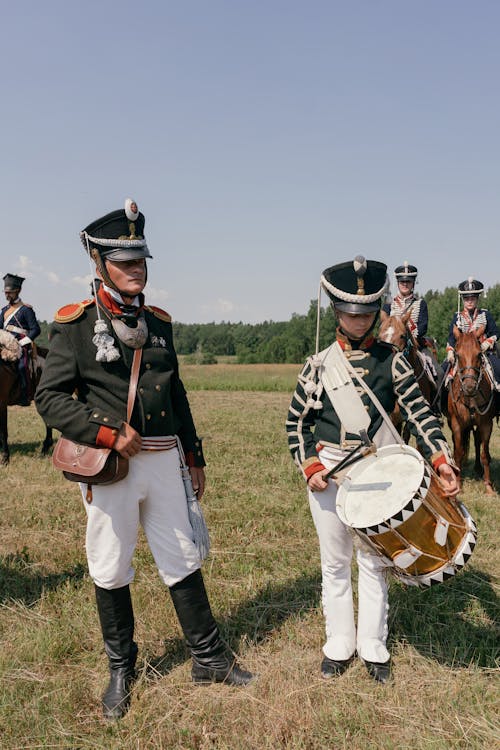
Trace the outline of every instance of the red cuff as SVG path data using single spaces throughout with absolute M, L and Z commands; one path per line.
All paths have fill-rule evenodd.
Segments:
M 311 464 L 304 469 L 304 473 L 307 480 L 309 480 L 312 475 L 326 468 L 321 462 L 318 461 Z
M 433 468 L 437 471 L 438 467 L 444 464 L 448 463 L 445 456 L 443 455 L 442 455 L 434 461 L 433 462 Z
M 194 467 L 195 465 L 195 461 L 194 452 L 192 451 L 188 451 L 185 455 L 185 457 L 186 463 L 188 467 Z
M 101 447 L 109 448 L 113 448 L 118 434 L 118 430 L 116 429 L 105 426 L 101 426 L 97 434 L 96 441 L 96 446 Z

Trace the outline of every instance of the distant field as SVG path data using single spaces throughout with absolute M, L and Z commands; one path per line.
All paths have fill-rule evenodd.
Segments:
M 298 377 L 302 364 L 255 364 L 242 365 L 230 363 L 203 365 L 181 364 L 181 376 L 188 391 L 200 390 L 261 391 L 280 391 L 292 394 Z
M 43 427 L 32 407 L 10 409 L 11 466 L 0 469 L 0 747 L 10 750 L 45 748 L 86 750 L 433 750 L 497 748 L 500 735 L 498 653 L 499 498 L 488 498 L 468 467 L 462 498 L 479 524 L 479 542 L 466 570 L 444 584 L 422 592 L 391 582 L 390 646 L 394 659 L 394 683 L 383 688 L 373 683 L 358 661 L 341 678 L 325 683 L 318 674 L 325 628 L 321 614 L 319 552 L 302 481 L 288 455 L 284 434 L 286 411 L 299 366 L 214 366 L 182 369 L 208 461 L 208 486 L 204 506 L 212 537 L 212 553 L 203 568 L 213 608 L 228 644 L 239 653 L 242 662 L 260 675 L 257 683 L 242 691 L 224 686 L 194 687 L 189 680 L 189 662 L 171 604 L 142 537 L 136 553 L 136 582 L 132 585 L 139 647 L 139 674 L 129 714 L 119 725 L 105 725 L 100 717 L 100 695 L 106 683 L 107 670 L 84 553 L 84 514 L 76 487 L 66 482 L 38 452 Z M 500 433 L 495 425 L 492 445 L 494 482 L 500 488 Z M 265 393 L 247 390 L 253 381 Z M 238 379 L 246 390 L 233 390 Z

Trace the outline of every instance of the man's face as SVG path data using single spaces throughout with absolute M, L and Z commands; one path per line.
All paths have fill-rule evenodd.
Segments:
M 463 298 L 464 309 L 470 312 L 474 311 L 477 306 L 478 300 L 478 295 L 474 295 L 470 294 L 471 295 L 464 295 Z
M 105 260 L 106 269 L 110 279 L 123 296 L 132 298 L 138 295 L 143 290 L 146 283 L 146 267 L 144 258 L 122 261 Z
M 350 338 L 354 340 L 362 340 L 372 325 L 374 321 L 376 313 L 375 312 L 359 314 L 353 314 L 337 310 L 336 313 L 339 324 L 344 333 Z
M 5 296 L 7 301 L 11 303 L 13 302 L 18 298 L 20 290 L 5 290 Z
M 398 287 L 400 292 L 403 297 L 407 297 L 413 292 L 414 286 L 414 282 L 411 280 L 400 280 L 398 283 Z

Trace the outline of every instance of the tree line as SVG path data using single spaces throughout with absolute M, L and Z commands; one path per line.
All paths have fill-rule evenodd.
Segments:
M 317 301 L 311 300 L 307 314 L 293 314 L 289 321 L 266 321 L 256 324 L 223 322 L 219 323 L 187 324 L 173 321 L 174 339 L 177 353 L 186 356 L 193 362 L 211 364 L 221 357 L 233 357 L 237 363 L 302 363 L 315 349 Z M 443 292 L 430 290 L 423 295 L 429 309 L 429 323 L 428 334 L 436 339 L 439 356 L 443 359 L 450 323 L 458 305 L 458 295 L 455 287 L 447 287 Z M 330 306 L 320 310 L 320 350 L 329 345 L 334 337 L 336 325 L 334 316 Z M 488 289 L 487 297 L 480 300 L 480 306 L 489 309 L 496 321 L 500 321 L 500 283 Z M 37 341 L 42 345 L 47 345 L 49 324 L 41 321 L 42 334 Z

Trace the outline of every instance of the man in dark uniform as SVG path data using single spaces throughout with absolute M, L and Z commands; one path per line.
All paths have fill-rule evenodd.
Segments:
M 30 367 L 33 341 L 40 333 L 40 328 L 33 308 L 21 300 L 20 296 L 21 288 L 25 278 L 17 275 L 8 273 L 3 277 L 5 294 L 8 304 L 0 310 L 0 329 L 6 330 L 16 338 L 21 346 L 21 356 L 18 364 L 19 378 L 21 386 L 21 398 L 20 405 L 25 406 L 29 405 L 33 396 L 32 379 L 30 375 Z
M 194 488 L 200 499 L 204 489 L 204 456 L 178 369 L 169 314 L 157 308 L 145 305 L 143 291 L 146 281 L 146 258 L 151 258 L 144 236 L 144 216 L 129 198 L 124 207 L 93 222 L 81 233 L 83 245 L 94 261 L 100 282 L 94 298 L 59 309 L 52 326 L 50 350 L 36 396 L 36 405 L 43 418 L 68 438 L 88 445 L 112 447 L 130 461 L 128 477 L 109 486 L 81 486 L 87 517 L 86 548 L 90 574 L 94 582 L 98 612 L 110 668 L 110 681 L 102 699 L 104 716 L 111 719 L 123 717 L 128 708 L 138 648 L 133 639 L 134 621 L 129 586 L 134 576 L 132 562 L 139 522 L 143 528 L 163 582 L 167 584 L 192 657 L 192 677 L 195 682 L 213 681 L 245 686 L 252 678 L 227 653 L 211 611 L 200 570 L 201 562 L 192 534 L 180 468 L 178 439 L 186 456 Z M 142 348 L 142 360 L 136 397 L 130 423 L 126 422 L 128 390 L 134 349 Z
M 357 550 L 358 575 L 358 620 L 355 626 L 351 581 L 351 564 L 353 542 L 350 531 L 338 517 L 336 507 L 337 485 L 334 479 L 325 477 L 329 470 L 342 461 L 353 447 L 361 445 L 360 436 L 345 428 L 346 416 L 341 420 L 338 415 L 344 402 L 333 404 L 334 396 L 326 378 L 331 366 L 334 376 L 340 368 L 331 357 L 335 350 L 342 364 L 344 357 L 363 378 L 388 413 L 392 412 L 397 401 L 404 417 L 408 422 L 422 452 L 439 474 L 446 494 L 455 495 L 458 489 L 449 449 L 439 424 L 421 395 L 411 366 L 401 352 L 394 353 L 392 347 L 377 341 L 373 335 L 382 300 L 389 287 L 385 264 L 358 256 L 353 260 L 328 268 L 322 273 L 321 286 L 330 298 L 338 323 L 336 339 L 341 351 L 335 344 L 308 358 L 299 376 L 297 386 L 290 405 L 286 426 L 290 451 L 307 484 L 309 503 L 319 539 L 322 571 L 322 597 L 326 626 L 326 642 L 323 648 L 322 677 L 327 678 L 342 674 L 353 660 L 356 651 L 366 666 L 371 677 L 382 684 L 390 678 L 390 655 L 386 647 L 388 631 L 388 603 L 385 561 L 363 546 Z M 351 408 L 357 406 L 369 424 L 367 434 L 377 447 L 393 442 L 379 411 L 363 390 L 361 394 L 362 405 L 356 395 Z
M 455 326 L 463 333 L 474 331 L 482 331 L 479 339 L 490 379 L 495 390 L 496 414 L 500 415 L 500 360 L 497 353 L 499 334 L 498 327 L 492 314 L 486 309 L 478 306 L 480 296 L 484 291 L 484 284 L 473 277 L 469 277 L 458 285 L 459 309 L 454 314 L 450 325 L 446 348 L 446 359 L 443 365 L 443 371 L 445 375 L 445 383 L 448 388 L 451 376 L 452 368 L 455 362 L 455 346 L 456 342 L 454 331 Z
M 415 294 L 415 287 L 418 271 L 416 267 L 405 261 L 404 264 L 399 266 L 395 269 L 394 273 L 398 287 L 398 294 L 395 295 L 391 302 L 383 305 L 382 310 L 384 314 L 401 317 L 410 310 L 410 317 L 407 325 L 409 330 L 414 336 L 418 343 L 420 348 L 426 347 L 425 337 L 428 325 L 428 310 L 426 301 Z

